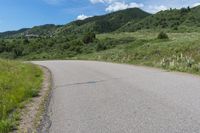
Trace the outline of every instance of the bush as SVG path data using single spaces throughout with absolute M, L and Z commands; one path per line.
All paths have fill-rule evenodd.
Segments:
M 79 54 L 83 52 L 84 43 L 80 40 L 74 40 L 68 43 L 70 44 L 69 50 L 76 53 L 77 54 Z
M 157 38 L 160 39 L 169 39 L 168 35 L 164 32 L 160 32 Z
M 96 37 L 95 33 L 90 32 L 86 34 L 85 35 L 83 38 L 83 42 L 86 44 L 94 42 L 94 41 L 96 38 Z
M 99 42 L 96 47 L 96 51 L 100 51 L 108 49 L 107 48 L 105 44 Z
M 179 55 L 175 55 L 171 57 L 163 58 L 160 64 L 161 64 L 162 67 L 165 68 L 173 70 L 176 70 L 186 72 L 190 71 L 191 72 L 199 72 L 200 70 L 200 63 L 196 62 L 192 57 L 188 56 L 183 56 L 183 54 Z

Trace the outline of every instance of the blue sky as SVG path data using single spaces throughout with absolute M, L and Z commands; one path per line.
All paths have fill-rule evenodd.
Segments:
M 65 24 L 71 21 L 78 19 L 84 19 L 91 16 L 104 14 L 115 11 L 133 7 L 137 7 L 141 8 L 146 11 L 153 13 L 170 8 L 180 8 L 182 7 L 200 5 L 200 0 L 0 0 L 0 32 L 11 30 L 15 30 L 26 27 L 31 27 L 36 25 L 49 24 Z

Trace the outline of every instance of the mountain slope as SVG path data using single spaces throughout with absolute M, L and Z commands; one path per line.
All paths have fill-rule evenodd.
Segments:
M 57 25 L 49 24 L 40 26 L 36 26 L 32 28 L 28 29 L 22 29 L 18 31 L 12 31 L 0 33 L 0 37 L 21 37 L 27 35 L 34 35 L 46 37 L 53 36 L 57 36 L 57 37 L 69 35 L 81 35 L 87 32 L 103 33 L 107 33 L 116 31 L 121 32 L 132 32 L 140 30 L 151 29 L 155 30 L 168 29 L 171 31 L 200 31 L 200 6 L 192 8 L 172 9 L 164 11 L 159 12 L 153 15 L 142 10 L 138 8 L 132 8 L 115 12 L 108 14 L 100 16 L 96 16 L 88 18 L 84 20 L 77 20 L 65 25 Z
M 9 31 L 0 33 L 0 37 L 8 37 L 16 35 L 20 35 L 27 31 L 28 30 L 30 29 L 28 28 L 24 28 L 16 31 Z
M 88 19 L 75 21 L 59 29 L 60 32 L 67 33 L 77 33 L 91 31 L 99 33 L 103 33 L 112 32 L 118 29 L 122 26 L 126 24 L 127 22 L 132 21 L 138 22 L 139 21 L 146 17 L 152 15 L 138 8 L 130 8 L 132 9 L 128 9 L 120 11 L 115 12 L 101 16 L 97 16 L 89 18 Z
M 11 31 L 0 33 L 0 37 L 19 37 L 27 35 L 31 35 L 46 36 L 52 36 L 55 32 L 57 29 L 58 28 L 62 26 L 59 25 L 49 24 L 45 24 L 47 25 L 35 26 L 32 28 L 27 28 L 21 29 L 17 31 Z
M 135 31 L 143 29 L 162 29 L 181 30 L 194 30 L 194 29 L 199 27 L 200 25 L 200 6 L 193 8 L 183 8 L 179 10 L 177 9 L 172 9 L 164 11 L 159 12 L 153 15 L 147 17 L 140 21 L 136 23 L 133 21 L 128 22 L 128 23 L 119 29 L 119 31 Z
M 132 9 L 127 9 L 100 16 L 96 16 L 88 18 L 84 20 L 78 20 L 70 23 L 63 26 L 58 26 L 51 24 L 36 26 L 32 28 L 28 29 L 23 29 L 16 31 L 12 31 L 1 33 L 0 32 L 0 37 L 17 37 L 24 36 L 28 34 L 32 34 L 41 36 L 64 35 L 73 33 L 75 34 L 80 33 L 84 33 L 90 31 L 92 31 L 98 33 L 104 33 L 111 32 L 116 30 L 127 23 L 127 22 L 132 21 L 138 22 L 139 21 L 146 17 L 152 15 L 138 8 L 130 8 Z
M 57 28 L 62 27 L 60 25 L 48 24 L 40 26 L 36 26 L 30 29 L 25 33 L 28 34 L 34 34 L 42 36 L 52 36 L 55 32 L 57 29 Z
M 200 27 L 200 6 L 196 6 L 198 7 L 194 7 L 188 15 L 186 20 L 184 21 L 183 25 L 194 27 Z

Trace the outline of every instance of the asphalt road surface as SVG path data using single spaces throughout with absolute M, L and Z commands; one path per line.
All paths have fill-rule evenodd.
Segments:
M 51 123 L 49 130 L 50 133 L 200 133 L 200 78 L 192 75 L 165 71 L 156 69 L 126 65 L 108 63 L 87 61 L 44 61 L 40 62 L 33 62 L 48 67 L 51 71 L 53 75 L 54 88 L 49 108 L 49 112 Z

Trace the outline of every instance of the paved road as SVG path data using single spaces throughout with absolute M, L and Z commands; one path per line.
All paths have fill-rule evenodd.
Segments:
M 196 76 L 192 76 L 187 74 L 175 73 L 149 68 L 100 62 L 82 61 L 46 61 L 42 62 L 35 62 L 35 63 L 46 66 L 52 71 L 54 82 L 54 88 L 50 108 L 51 112 L 49 113 L 52 124 L 49 130 L 50 133 L 200 133 L 200 78 Z

